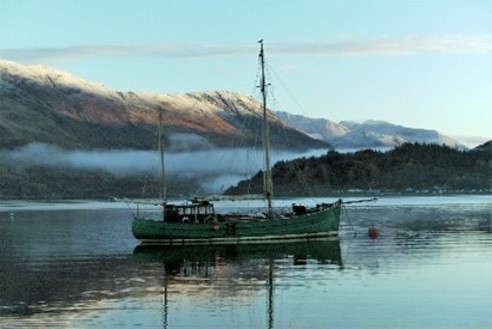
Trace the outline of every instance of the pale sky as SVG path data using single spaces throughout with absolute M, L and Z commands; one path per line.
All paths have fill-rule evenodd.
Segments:
M 472 146 L 492 138 L 492 0 L 418 0 L 413 1 L 377 0 L 262 1 L 250 0 L 140 0 L 136 1 L 114 0 L 0 0 L 0 58 L 24 64 L 40 64 L 63 70 L 119 91 L 154 91 L 166 93 L 180 93 L 197 91 L 228 90 L 251 94 L 255 93 L 258 45 L 256 41 L 263 38 L 276 106 L 271 109 L 333 120 L 383 120 L 409 127 L 435 129 Z

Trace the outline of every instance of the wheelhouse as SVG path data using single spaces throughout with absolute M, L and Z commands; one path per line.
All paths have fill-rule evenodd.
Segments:
M 193 202 L 189 204 L 178 205 L 170 204 L 166 205 L 164 209 L 164 221 L 171 222 L 183 222 L 181 223 L 191 222 L 195 223 L 208 221 L 209 220 L 211 221 L 215 219 L 215 210 L 213 204 L 207 201 L 203 201 L 199 202 Z

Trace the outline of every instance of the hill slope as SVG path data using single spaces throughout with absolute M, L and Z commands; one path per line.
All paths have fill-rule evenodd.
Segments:
M 478 146 L 474 148 L 474 150 L 488 152 L 492 153 L 492 140 L 490 140 L 486 142 L 485 143 Z
M 261 121 L 261 107 L 253 98 L 238 93 L 224 92 L 193 93 L 178 95 L 150 93 L 117 92 L 96 83 L 88 82 L 68 73 L 40 66 L 26 66 L 6 61 L 0 61 L 0 149 L 12 148 L 34 142 L 58 145 L 65 148 L 76 149 L 104 148 L 111 149 L 126 148 L 149 149 L 154 145 L 155 128 L 159 121 L 157 113 L 162 112 L 164 129 L 168 142 L 172 134 L 189 134 L 201 136 L 215 146 L 230 146 L 230 142 L 241 140 L 242 146 L 252 146 L 258 141 L 257 134 Z M 278 148 L 295 149 L 322 148 L 329 147 L 325 142 L 315 140 L 280 121 L 270 111 L 269 118 L 271 128 L 272 144 Z
M 344 154 L 332 151 L 321 157 L 302 158 L 291 161 L 278 162 L 273 168 L 274 190 L 276 196 L 325 195 L 335 194 L 352 190 L 369 193 L 380 192 L 400 193 L 405 192 L 411 193 L 427 191 L 452 192 L 492 192 L 492 158 L 490 153 L 478 151 L 461 151 L 444 146 L 413 144 L 405 144 L 385 153 L 368 150 Z M 244 180 L 224 193 L 228 194 L 261 193 L 263 183 L 262 172 L 249 180 Z

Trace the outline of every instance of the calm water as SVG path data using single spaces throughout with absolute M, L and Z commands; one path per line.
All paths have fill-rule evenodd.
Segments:
M 130 233 L 131 214 L 124 204 L 93 202 L 50 203 L 0 202 L 0 328 L 27 327 L 104 328 L 113 327 L 175 328 L 492 328 L 492 196 L 455 196 L 450 197 L 418 197 L 384 198 L 375 203 L 349 205 L 343 215 L 341 240 L 299 244 L 204 248 L 140 250 Z M 379 239 L 367 238 L 367 229 L 374 224 L 380 231 Z

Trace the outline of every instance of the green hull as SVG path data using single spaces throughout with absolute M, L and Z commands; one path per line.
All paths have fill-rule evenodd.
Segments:
M 268 220 L 247 220 L 225 221 L 214 223 L 188 223 L 159 221 L 135 218 L 132 224 L 133 235 L 144 244 L 151 245 L 208 244 L 250 243 L 270 241 L 291 240 L 332 236 L 338 236 L 341 211 L 341 206 L 337 205 L 317 212 L 280 219 Z

